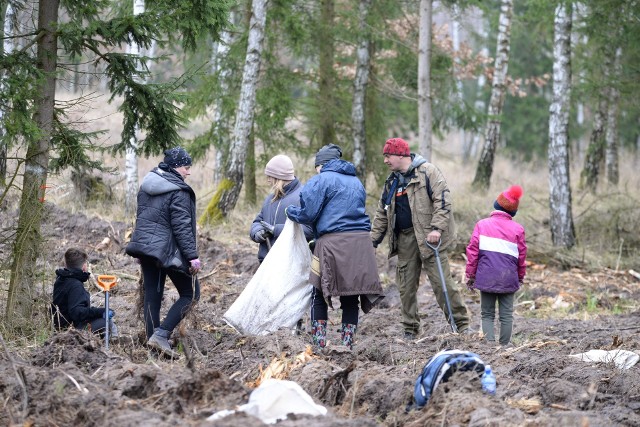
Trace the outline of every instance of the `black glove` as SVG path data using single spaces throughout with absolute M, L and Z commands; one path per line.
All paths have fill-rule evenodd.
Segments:
M 308 244 L 309 248 L 311 252 L 315 252 L 314 251 L 316 244 L 316 243 L 315 239 L 308 242 Z
M 265 243 L 269 235 L 268 231 L 264 229 L 262 229 L 255 233 L 255 241 L 259 242 L 257 243 Z

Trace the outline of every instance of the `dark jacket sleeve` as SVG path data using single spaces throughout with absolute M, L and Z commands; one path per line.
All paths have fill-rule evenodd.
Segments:
M 383 240 L 386 234 L 389 225 L 389 221 L 387 211 L 384 200 L 388 190 L 388 184 L 386 183 L 381 197 L 378 203 L 377 202 L 376 210 L 371 230 L 371 240 L 376 248 Z
M 264 218 L 264 213 L 270 196 L 267 197 L 264 202 L 261 210 L 255 218 L 251 226 L 250 233 L 250 237 L 255 243 L 261 243 L 256 240 L 256 233 L 264 228 L 260 223 Z
M 198 257 L 196 246 L 196 239 L 193 228 L 193 218 L 194 212 L 192 212 L 191 198 L 188 192 L 184 191 L 175 191 L 172 198 L 172 202 L 170 206 L 170 222 L 174 237 L 182 255 L 186 261 L 190 261 Z
M 104 312 L 104 308 L 90 307 L 90 300 L 86 290 L 80 281 L 74 281 L 71 285 L 67 296 L 68 300 L 69 313 L 70 319 L 76 327 L 91 321 L 102 316 Z

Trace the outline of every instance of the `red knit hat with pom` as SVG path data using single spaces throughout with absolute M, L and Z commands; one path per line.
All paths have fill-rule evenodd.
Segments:
M 384 146 L 383 150 L 383 154 L 396 155 L 400 156 L 409 157 L 410 155 L 410 151 L 409 146 L 407 142 L 401 138 L 392 138 L 387 140 Z
M 515 216 L 518 209 L 520 199 L 523 194 L 523 190 L 521 186 L 515 185 L 510 187 L 505 191 L 498 195 L 497 199 L 494 203 L 494 208 L 508 213 L 512 216 Z

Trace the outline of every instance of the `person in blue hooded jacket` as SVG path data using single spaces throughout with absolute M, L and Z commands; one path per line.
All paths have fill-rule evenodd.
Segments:
M 200 287 L 196 275 L 201 267 L 196 244 L 196 197 L 194 191 L 184 180 L 190 175 L 192 159 L 182 147 L 175 147 L 164 152 L 164 161 L 145 176 L 138 192 L 136 225 L 130 241 L 126 248 L 126 253 L 140 261 L 143 276 L 144 296 L 143 306 L 145 327 L 148 340 L 147 346 L 154 348 L 169 357 L 175 358 L 179 355 L 172 350 L 168 340 L 172 332 L 189 311 L 190 307 L 200 298 Z M 170 308 L 164 320 L 160 323 L 160 311 L 167 275 L 171 280 L 179 293 L 179 297 Z
M 295 222 L 312 226 L 316 241 L 313 256 L 310 280 L 313 286 L 311 310 L 312 334 L 314 344 L 321 348 L 325 347 L 328 312 L 332 297 L 339 297 L 342 311 L 341 341 L 351 349 L 358 322 L 359 303 L 366 314 L 382 296 L 374 250 L 369 235 L 371 224 L 365 209 L 366 191 L 357 177 L 354 165 L 342 159 L 342 149 L 333 143 L 321 148 L 316 154 L 315 163 L 317 174 L 308 181 L 300 193 L 300 206 L 289 205 L 286 210 L 286 215 Z

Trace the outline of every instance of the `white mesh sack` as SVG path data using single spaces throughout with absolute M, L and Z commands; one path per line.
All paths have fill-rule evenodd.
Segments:
M 311 256 L 301 225 L 287 219 L 282 232 L 256 272 L 245 288 L 224 315 L 223 319 L 240 333 L 247 335 L 266 335 L 281 328 L 292 328 L 310 307 L 312 285 L 308 284 Z

